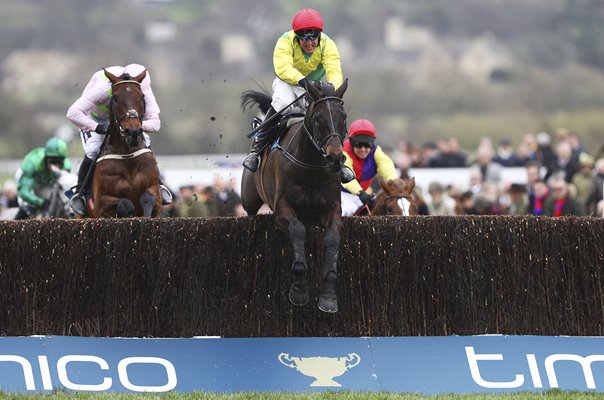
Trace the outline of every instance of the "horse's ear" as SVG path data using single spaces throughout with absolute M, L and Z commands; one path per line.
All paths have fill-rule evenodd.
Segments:
M 314 100 L 316 100 L 320 98 L 321 94 L 319 90 L 315 87 L 315 85 L 307 81 L 305 85 L 307 92 L 311 97 Z
M 120 78 L 114 75 L 108 71 L 104 68 L 103 69 L 105 75 L 110 81 L 113 84 L 117 83 L 120 79 Z
M 145 70 L 140 73 L 140 74 L 135 77 L 132 78 L 132 80 L 137 81 L 139 83 L 141 83 L 146 76 L 147 71 L 145 68 Z
M 343 83 L 334 93 L 335 96 L 341 98 L 342 98 L 347 89 L 348 85 L 348 78 L 346 78 Z
M 378 176 L 378 181 L 381 187 L 385 189 L 386 189 L 387 185 L 387 184 L 381 176 Z
M 412 177 L 410 180 L 410 185 L 412 191 L 414 189 L 416 184 L 415 179 L 415 177 Z

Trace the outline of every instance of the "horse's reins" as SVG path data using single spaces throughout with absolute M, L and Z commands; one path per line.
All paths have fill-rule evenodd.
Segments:
M 306 125 L 306 118 L 303 120 L 301 125 L 295 133 L 294 137 L 298 134 L 301 128 L 303 127 L 306 134 L 310 141 L 325 160 L 328 155 L 322 147 L 333 137 L 338 137 L 341 145 L 343 143 L 341 135 L 335 131 L 334 121 L 329 103 L 327 103 L 327 108 L 332 132 L 323 139 L 319 145 L 313 137 L 312 134 Z M 319 165 L 307 163 L 298 159 L 285 148 L 279 144 L 277 144 L 276 148 L 282 151 L 288 160 L 289 160 L 301 168 L 319 170 L 328 170 L 328 165 Z M 314 108 L 318 103 L 329 100 L 336 100 L 343 104 L 343 102 L 341 98 L 334 96 L 327 96 L 312 103 L 311 107 L 314 111 Z

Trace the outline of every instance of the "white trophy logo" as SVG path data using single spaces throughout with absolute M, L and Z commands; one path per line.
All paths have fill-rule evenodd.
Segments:
M 315 378 L 315 381 L 309 386 L 316 387 L 340 387 L 342 385 L 332 379 L 341 376 L 348 370 L 356 366 L 360 363 L 361 357 L 355 353 L 350 353 L 344 357 L 323 357 L 319 356 L 311 357 L 293 357 L 286 353 L 280 353 L 278 359 L 283 365 L 297 370 L 307 376 Z

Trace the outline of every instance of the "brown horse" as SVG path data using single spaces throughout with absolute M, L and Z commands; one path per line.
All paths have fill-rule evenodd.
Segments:
M 127 75 L 118 77 L 105 70 L 105 75 L 112 84 L 109 111 L 109 132 L 95 165 L 92 184 L 92 202 L 89 202 L 89 215 L 96 217 L 159 217 L 161 209 L 161 198 L 159 188 L 159 173 L 155 157 L 151 150 L 146 147 L 142 127 L 142 121 L 145 111 L 145 99 L 140 84 L 146 75 L 146 70 L 134 78 Z
M 255 215 L 264 202 L 273 210 L 277 227 L 288 234 L 293 251 L 293 259 L 291 267 L 292 281 L 289 292 L 289 298 L 293 305 L 302 306 L 309 302 L 309 289 L 305 248 L 306 233 L 312 224 L 319 223 L 324 227 L 323 288 L 318 305 L 322 311 L 332 313 L 338 310 L 336 291 L 337 264 L 340 241 L 341 208 L 340 189 L 340 171 L 344 162 L 343 143 L 347 132 L 346 119 L 342 98 L 348 86 L 347 79 L 342 86 L 336 90 L 330 85 L 308 84 L 306 88 L 309 105 L 302 120 L 291 124 L 272 148 L 266 150 L 259 169 L 254 173 L 244 169 L 242 180 L 242 205 L 249 215 Z M 265 113 L 271 101 L 270 95 L 247 90 L 242 96 L 242 107 L 256 103 Z
M 413 195 L 413 191 L 415 187 L 415 178 L 405 179 L 400 178 L 384 181 L 380 176 L 378 178 L 381 188 L 376 195 L 373 205 L 368 212 L 365 206 L 360 209 L 355 215 L 395 215 L 406 216 L 417 215 L 417 206 Z

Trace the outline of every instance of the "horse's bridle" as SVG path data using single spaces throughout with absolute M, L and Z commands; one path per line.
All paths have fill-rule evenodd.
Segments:
M 405 199 L 409 202 L 410 205 L 416 206 L 416 204 L 415 199 L 413 195 L 387 195 L 386 197 L 385 195 L 385 200 L 383 206 L 386 207 L 386 201 L 389 200 L 393 199 L 397 199 L 398 204 L 400 200 Z M 405 215 L 405 211 L 404 206 L 400 205 L 399 206 L 403 210 L 403 215 Z
M 328 102 L 327 104 L 326 102 L 329 115 L 329 119 L 331 124 L 331 133 L 324 138 L 320 143 L 317 143 L 312 134 L 306 125 L 307 118 L 304 118 L 302 125 L 305 131 L 311 142 L 314 146 L 321 154 L 324 159 L 327 155 L 323 147 L 332 137 L 338 137 L 340 141 L 340 145 L 344 144 L 343 143 L 343 139 L 341 134 L 337 132 L 334 125 L 332 113 Z M 342 99 L 338 97 L 334 96 L 328 96 L 323 98 L 322 98 L 315 101 L 311 104 L 310 108 L 314 111 L 315 106 L 319 103 L 330 100 L 337 100 L 342 106 L 343 102 Z
M 323 148 L 324 145 L 328 143 L 331 138 L 336 137 L 340 140 L 340 145 L 343 145 L 343 139 L 341 134 L 337 132 L 334 125 L 332 113 L 328 102 L 327 104 L 327 108 L 329 115 L 331 126 L 331 133 L 318 143 L 313 136 L 311 132 L 306 125 L 307 117 L 312 115 L 315 105 L 324 101 L 335 100 L 342 104 L 343 104 L 343 100 L 336 96 L 327 96 L 313 102 L 309 107 L 309 110 L 303 121 L 296 134 L 300 131 L 300 128 L 304 127 L 304 131 L 312 144 L 325 160 L 328 156 L 326 152 Z M 299 167 L 307 169 L 324 170 L 328 169 L 328 165 L 316 165 L 307 163 L 298 159 L 279 144 L 278 143 L 277 148 L 283 151 L 284 155 L 292 162 Z
M 125 137 L 125 130 L 120 123 L 129 119 L 135 118 L 139 120 L 142 124 L 145 111 L 144 93 L 143 96 L 143 111 L 141 116 L 138 111 L 130 108 L 127 112 L 120 116 L 114 116 L 114 123 L 118 126 L 121 137 Z M 112 93 L 114 87 L 118 85 L 127 83 L 131 84 L 135 84 L 141 86 L 139 82 L 134 80 L 124 80 L 117 82 L 112 85 Z M 110 108 L 113 101 L 113 94 L 110 103 Z

